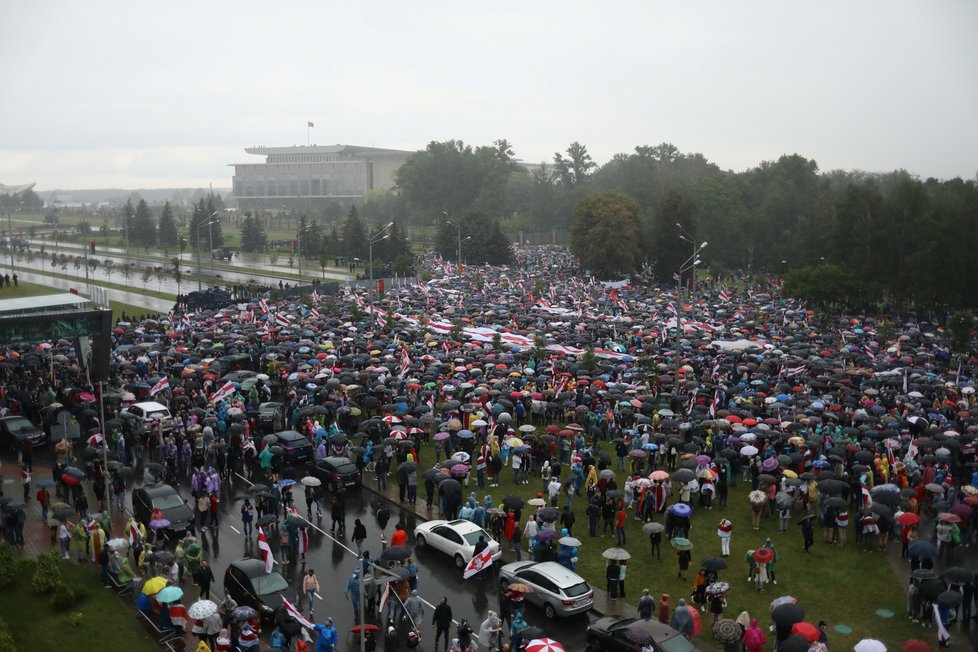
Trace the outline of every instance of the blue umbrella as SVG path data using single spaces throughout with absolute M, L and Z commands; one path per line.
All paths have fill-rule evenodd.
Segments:
M 55 482 L 51 479 L 43 479 L 35 484 L 40 488 L 49 488 L 55 486 Z
M 182 598 L 183 594 L 183 590 L 175 586 L 167 586 L 159 591 L 156 596 L 157 601 L 161 603 L 167 603 L 174 602 Z
M 690 506 L 684 503 L 677 503 L 670 507 L 670 512 L 675 515 L 681 517 L 686 517 L 691 516 L 692 510 Z
M 931 542 L 923 540 L 919 540 L 910 544 L 907 550 L 908 556 L 923 558 L 935 558 L 937 555 L 937 549 Z
M 275 486 L 282 488 L 291 486 L 297 483 L 292 479 L 283 479 L 275 482 Z
M 466 430 L 460 430 L 456 435 L 460 438 L 466 439 L 474 437 L 474 433 L 470 430 L 464 429 Z

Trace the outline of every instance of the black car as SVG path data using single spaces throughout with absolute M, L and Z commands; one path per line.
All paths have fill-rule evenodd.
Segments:
M 313 460 L 314 450 L 312 444 L 308 437 L 294 430 L 285 430 L 274 433 L 278 440 L 277 445 L 281 446 L 284 450 L 284 458 L 289 462 L 307 462 Z
M 172 486 L 165 484 L 155 484 L 136 488 L 132 492 L 132 499 L 133 511 L 137 519 L 149 527 L 154 508 L 159 508 L 166 520 L 170 521 L 170 525 L 166 530 L 181 536 L 192 523 L 195 515 L 191 508 Z
M 12 450 L 19 450 L 29 440 L 34 446 L 43 445 L 46 441 L 45 432 L 23 416 L 9 416 L 0 418 L 0 438 L 6 446 Z
M 698 648 L 675 629 L 656 620 L 646 620 L 632 617 L 611 616 L 601 618 L 589 626 L 585 634 L 589 652 L 640 652 L 645 646 L 629 639 L 625 634 L 630 627 L 642 628 L 652 636 L 654 649 L 658 652 L 697 652 Z
M 286 428 L 286 408 L 282 403 L 274 402 L 266 402 L 260 404 L 258 411 L 258 428 L 264 432 L 274 432 Z
M 263 620 L 271 620 L 275 609 L 283 605 L 282 596 L 297 604 L 295 591 L 277 571 L 266 573 L 263 561 L 252 558 L 244 558 L 230 563 L 224 572 L 224 594 L 235 600 L 239 606 L 249 606 L 258 611 Z
M 348 457 L 333 456 L 318 460 L 313 464 L 309 466 L 309 474 L 319 479 L 329 491 L 334 492 L 340 488 L 357 487 L 361 485 L 361 473 L 355 464 Z

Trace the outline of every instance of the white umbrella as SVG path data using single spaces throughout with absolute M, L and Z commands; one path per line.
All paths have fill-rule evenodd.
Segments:
M 188 610 L 188 616 L 194 620 L 203 620 L 218 612 L 218 607 L 214 602 L 204 599 L 206 600 L 200 600 L 192 604 Z
M 631 554 L 625 549 L 618 547 L 614 547 L 606 550 L 602 553 L 602 557 L 612 560 L 627 560 L 631 558 Z
M 300 481 L 303 485 L 311 487 L 316 487 L 321 486 L 321 482 L 318 478 L 311 476 L 304 476 Z
M 882 642 L 876 639 L 866 638 L 868 639 L 863 639 L 856 644 L 853 649 L 857 652 L 886 652 L 887 648 Z
M 758 454 L 758 449 L 754 446 L 749 445 L 742 447 L 740 451 L 741 455 L 749 457 Z

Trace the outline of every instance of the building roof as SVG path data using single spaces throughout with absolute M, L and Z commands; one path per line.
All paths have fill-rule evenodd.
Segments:
M 10 316 L 81 309 L 93 307 L 87 298 L 71 293 L 56 294 L 35 296 L 0 300 L 0 316 Z
M 396 154 L 409 156 L 417 152 L 412 151 L 380 148 L 351 145 L 337 144 L 326 146 L 307 146 L 273 147 L 258 146 L 244 149 L 246 153 L 260 155 L 301 154 L 358 153 L 367 155 L 372 154 L 382 155 L 387 154 Z
M 12 186 L 10 185 L 0 184 L 0 194 L 6 194 L 15 195 L 25 191 L 31 189 L 35 186 L 36 182 L 32 182 L 30 183 Z

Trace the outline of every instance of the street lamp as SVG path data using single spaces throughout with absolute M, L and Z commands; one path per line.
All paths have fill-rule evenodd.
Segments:
M 200 229 L 206 226 L 209 227 L 213 225 L 214 221 L 208 221 L 208 222 L 197 225 L 195 232 L 195 242 L 197 254 L 197 265 L 198 287 L 199 292 L 201 289 L 201 272 L 200 243 L 199 241 Z M 211 235 L 211 243 L 212 241 L 212 233 Z
M 692 245 L 692 253 L 680 266 L 677 276 L 677 284 L 676 337 L 676 348 L 674 380 L 674 393 L 678 397 L 679 372 L 681 356 L 681 341 L 683 334 L 681 315 L 683 300 L 683 292 L 682 275 L 689 270 L 692 274 L 692 281 L 690 290 L 691 306 L 691 321 L 695 321 L 695 295 L 696 267 L 702 262 L 698 257 L 701 251 L 708 246 L 708 242 L 704 241 L 700 244 L 696 244 L 692 235 L 680 224 L 675 223 L 680 231 L 680 239 Z
M 443 211 L 443 214 L 446 218 L 446 224 L 453 226 L 457 229 L 457 264 L 461 267 L 461 225 L 453 223 L 449 218 L 447 211 Z
M 372 283 L 373 277 L 372 246 L 390 237 L 390 233 L 384 233 L 394 225 L 394 221 L 391 221 L 370 238 L 368 242 L 368 255 L 369 279 Z
M 209 240 L 211 260 L 211 270 L 213 275 L 214 269 L 213 237 L 212 226 L 215 224 L 220 223 L 220 219 L 214 220 L 215 216 L 219 215 L 220 211 L 215 211 L 210 215 L 208 224 L 209 236 Z
M 301 237 L 303 232 L 311 229 L 312 224 L 307 224 L 304 228 L 300 228 L 301 220 L 297 224 L 297 245 L 298 267 L 299 282 L 301 285 L 302 266 L 302 258 Z

